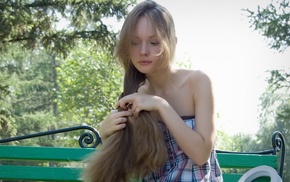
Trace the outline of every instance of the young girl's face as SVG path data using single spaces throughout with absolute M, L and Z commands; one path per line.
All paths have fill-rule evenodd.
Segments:
M 160 58 L 162 54 L 160 39 L 157 34 L 156 29 L 152 23 L 150 19 L 145 16 L 142 16 L 138 21 L 133 32 L 132 39 L 132 40 L 129 53 L 132 64 L 141 72 L 145 74 L 149 74 L 157 70 L 157 69 L 161 63 Z

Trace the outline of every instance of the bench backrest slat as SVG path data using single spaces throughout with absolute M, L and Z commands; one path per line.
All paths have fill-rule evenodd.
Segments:
M 32 160 L 53 161 L 80 161 L 84 160 L 85 157 L 92 153 L 95 149 L 89 148 L 68 148 L 46 147 L 41 147 L 19 146 L 0 146 L 0 159 L 6 159 L 27 160 Z
M 82 169 L 80 168 L 74 168 L 54 167 L 50 167 L 30 166 L 1 166 L 0 164 L 0 175 L 1 179 L 12 180 L 10 179 L 17 180 L 29 180 L 50 181 L 82 181 L 79 179 Z
M 0 175 L 0 179 L 29 180 L 40 181 L 81 181 L 79 179 L 84 163 L 80 162 L 82 161 L 96 150 L 91 148 L 68 148 L 46 147 L 17 146 L 16 146 L 0 146 Z M 217 156 L 222 169 L 247 169 L 262 165 L 267 165 L 277 169 L 277 163 L 278 156 L 269 154 L 270 155 L 246 154 L 218 153 Z M 31 161 L 36 160 L 36 161 L 61 162 L 67 162 L 59 167 L 41 166 L 37 166 L 11 165 L 13 164 L 5 165 L 1 163 L 4 160 L 15 160 L 17 161 L 22 160 Z M 243 175 L 235 173 L 236 174 L 228 173 L 223 173 L 223 177 L 225 182 L 237 181 Z M 269 181 L 269 179 L 263 179 L 257 181 Z M 76 161 L 78 165 L 74 165 Z
M 219 153 L 217 154 L 219 162 L 222 168 L 251 168 L 266 164 L 276 169 L 277 169 L 277 156 L 273 155 L 267 155 L 247 154 L 239 154 L 223 153 Z

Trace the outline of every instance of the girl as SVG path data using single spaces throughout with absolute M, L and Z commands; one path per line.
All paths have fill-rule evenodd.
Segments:
M 153 170 L 141 176 L 143 181 L 156 181 L 165 182 L 178 181 L 182 182 L 201 181 L 222 181 L 221 171 L 216 156 L 214 148 L 216 133 L 214 118 L 215 116 L 213 91 L 210 78 L 202 71 L 182 69 L 177 69 L 172 67 L 177 39 L 175 33 L 175 28 L 173 18 L 167 9 L 153 1 L 149 0 L 140 3 L 132 10 L 126 19 L 122 28 L 116 50 L 116 57 L 122 65 L 125 71 L 124 84 L 124 90 L 131 88 L 131 93 L 124 92 L 116 105 L 121 111 L 113 110 L 102 123 L 100 127 L 100 133 L 105 145 L 109 138 L 113 135 L 133 125 L 143 112 L 149 112 L 149 117 L 161 128 L 160 133 L 166 146 L 166 161 Z M 141 122 L 147 124 L 146 120 Z M 142 146 L 141 142 L 138 146 Z M 156 156 L 161 158 L 164 156 Z M 144 141 L 148 139 L 143 138 Z

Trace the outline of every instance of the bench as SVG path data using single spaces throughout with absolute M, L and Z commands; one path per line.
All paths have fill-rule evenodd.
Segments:
M 250 169 L 263 165 L 269 166 L 277 170 L 277 172 L 282 179 L 283 176 L 284 164 L 286 152 L 285 154 L 285 141 L 284 137 L 281 132 L 275 131 L 272 135 L 272 149 L 265 150 L 256 152 L 238 152 L 228 151 L 216 150 L 217 155 L 220 165 L 223 170 L 223 178 L 225 182 L 234 182 L 238 181 L 245 172 Z M 263 182 L 270 181 L 270 177 L 261 177 L 254 181 Z M 278 153 L 280 152 L 282 153 L 279 156 Z
M 35 137 L 53 134 L 63 132 L 67 132 L 73 130 L 84 129 L 89 132 L 84 133 L 79 139 L 79 143 L 82 148 L 52 147 L 24 146 L 18 146 L 0 145 L 0 179 L 4 180 L 39 181 L 81 181 L 80 174 L 85 166 L 84 159 L 89 155 L 96 150 L 96 147 L 101 141 L 97 131 L 89 126 L 80 126 L 78 127 L 68 128 L 47 132 L 43 132 L 35 134 L 11 138 L 0 140 L 0 143 L 5 143 Z M 249 169 L 257 166 L 264 165 L 270 166 L 277 170 L 282 179 L 285 153 L 285 148 L 284 137 L 280 132 L 276 131 L 272 136 L 272 142 L 273 148 L 271 149 L 258 152 L 233 152 L 217 150 L 217 155 L 220 165 L 223 170 L 223 177 L 225 182 L 235 182 Z M 257 181 L 270 181 L 268 177 L 258 179 Z

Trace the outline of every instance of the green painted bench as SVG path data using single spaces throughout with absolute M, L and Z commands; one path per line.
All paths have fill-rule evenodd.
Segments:
M 84 159 L 89 155 L 96 150 L 95 147 L 91 148 L 71 148 L 49 147 L 23 146 L 18 146 L 0 145 L 0 179 L 4 180 L 39 181 L 81 181 L 80 177 L 81 172 L 85 166 Z M 234 182 L 238 180 L 246 170 L 261 165 L 267 165 L 276 169 L 281 177 L 282 179 L 285 152 L 284 137 L 280 132 L 274 132 L 272 139 L 273 149 L 252 153 L 244 153 L 224 151 L 217 150 L 217 154 L 219 162 L 223 170 L 223 177 L 225 182 Z M 14 141 L 15 137 L 11 139 L 0 140 L 0 143 L 4 143 Z M 258 181 L 270 181 L 267 177 L 256 180 Z M 100 141 L 100 138 L 97 138 L 97 145 Z M 48 134 L 44 132 L 40 134 L 42 135 Z M 28 164 L 24 162 L 29 160 Z M 24 137 L 19 139 L 26 139 Z M 38 136 L 37 134 L 32 137 Z

